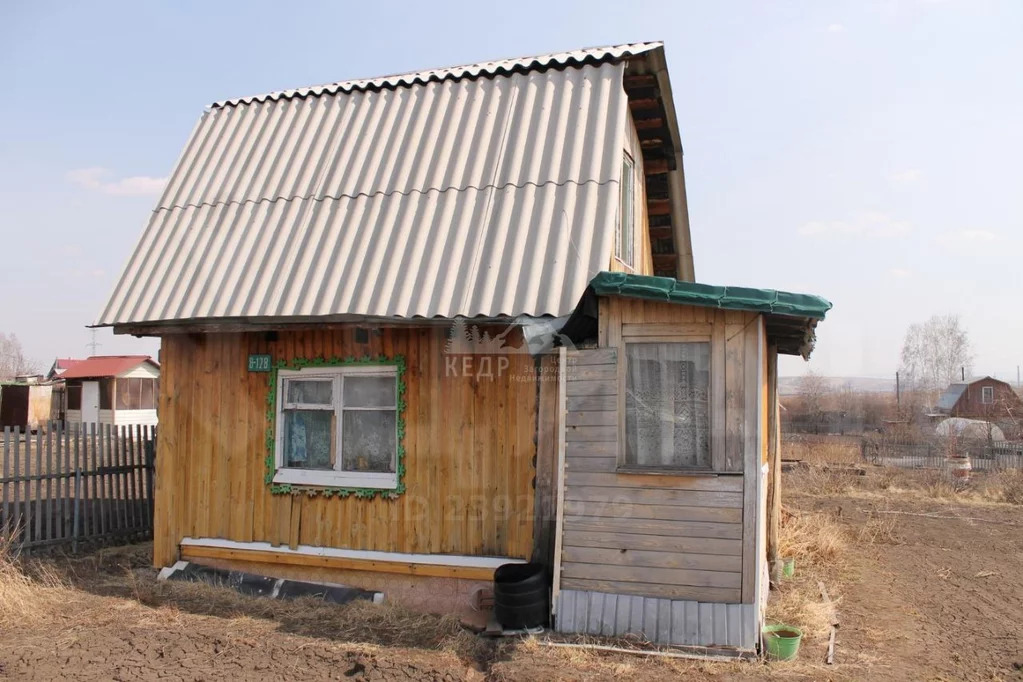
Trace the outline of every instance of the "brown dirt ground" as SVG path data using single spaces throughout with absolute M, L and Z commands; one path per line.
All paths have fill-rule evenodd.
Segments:
M 841 622 L 834 667 L 823 665 L 824 638 L 808 638 L 797 662 L 781 664 L 696 662 L 549 648 L 529 640 L 486 642 L 460 629 L 454 621 L 362 605 L 352 608 L 301 602 L 276 602 L 240 596 L 222 588 L 156 583 L 145 545 L 103 551 L 83 558 L 46 560 L 64 576 L 70 587 L 57 592 L 58 602 L 12 625 L 0 623 L 0 680 L 220 680 L 292 679 L 545 681 L 550 680 L 786 679 L 791 680 L 1023 680 L 1023 507 L 933 499 L 923 495 L 855 488 L 787 496 L 786 506 L 802 514 L 828 514 L 849 531 L 846 553 L 827 575 L 831 596 L 837 600 Z M 811 578 L 798 576 L 782 590 L 815 585 L 820 566 Z M 911 512 L 907 514 L 880 514 L 876 511 Z M 959 518 L 932 518 L 917 513 Z

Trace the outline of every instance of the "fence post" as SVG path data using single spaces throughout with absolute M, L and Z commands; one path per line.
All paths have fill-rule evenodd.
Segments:
M 147 509 L 149 521 L 149 529 L 155 537 L 154 511 L 155 507 L 154 475 L 155 471 L 156 427 L 147 428 L 145 444 L 145 462 L 147 505 Z
M 3 531 L 5 535 L 11 519 L 10 500 L 8 496 L 8 480 L 11 476 L 10 467 L 10 447 L 11 431 L 9 426 L 5 426 L 3 432 L 3 467 L 2 471 L 3 481 L 2 486 L 0 486 L 0 497 L 2 497 L 3 507 L 3 511 L 2 524 L 0 524 L 0 531 Z
M 80 504 L 81 480 L 81 468 L 77 467 L 75 472 L 74 487 L 73 519 L 72 526 L 72 552 L 76 555 L 78 552 L 79 525 L 80 513 L 79 508 Z

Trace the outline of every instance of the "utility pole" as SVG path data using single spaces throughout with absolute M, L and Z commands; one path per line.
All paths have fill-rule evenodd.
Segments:
M 898 370 L 896 373 L 896 398 L 897 406 L 896 421 L 899 421 L 901 418 L 901 411 L 900 388 L 900 376 Z
M 96 337 L 96 329 L 91 329 L 91 342 L 86 344 L 86 347 L 89 347 L 91 350 L 91 355 L 95 356 L 97 348 L 103 344 L 97 342 Z

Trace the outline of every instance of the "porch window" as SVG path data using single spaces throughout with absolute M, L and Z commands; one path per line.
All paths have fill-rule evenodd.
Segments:
M 280 370 L 278 376 L 278 400 L 275 483 L 390 489 L 397 488 L 397 373 L 395 367 L 318 367 L 298 370 Z
M 658 469 L 711 469 L 710 436 L 710 342 L 695 342 L 660 342 L 626 343 L 625 444 L 624 465 L 628 467 Z
M 993 404 L 994 400 L 994 388 L 991 386 L 983 386 L 982 389 L 982 404 L 988 405 Z
M 634 235 L 634 160 L 626 153 L 623 157 L 621 173 L 619 218 L 616 232 L 615 255 L 618 259 L 630 267 L 633 267 Z

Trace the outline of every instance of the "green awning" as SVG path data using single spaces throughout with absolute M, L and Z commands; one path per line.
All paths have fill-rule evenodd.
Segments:
M 589 285 L 597 296 L 613 295 L 667 302 L 735 310 L 754 311 L 817 320 L 822 320 L 833 305 L 824 298 L 814 295 L 745 287 L 720 286 L 680 281 L 672 278 L 609 272 L 597 273 Z

